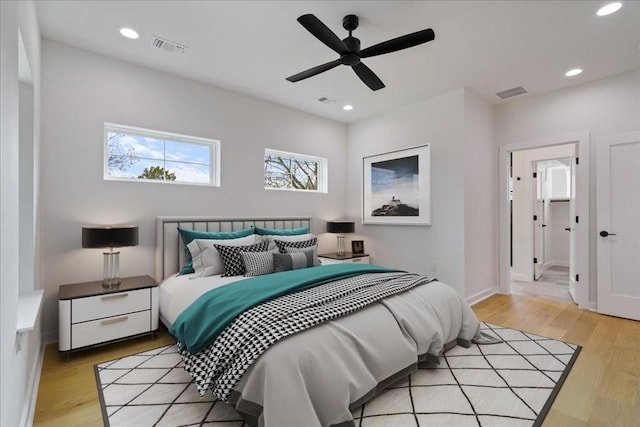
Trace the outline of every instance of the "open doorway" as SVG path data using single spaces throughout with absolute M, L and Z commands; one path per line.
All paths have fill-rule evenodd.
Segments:
M 588 307 L 589 293 L 589 246 L 588 242 L 589 200 L 589 135 L 585 134 L 568 135 L 522 144 L 513 144 L 500 147 L 500 293 L 524 293 L 575 302 L 582 308 Z M 512 288 L 514 281 L 522 282 L 520 289 Z M 544 286 L 551 283 L 555 286 Z
M 571 302 L 575 302 L 575 286 L 571 287 L 571 277 L 575 267 L 575 241 L 570 234 L 576 230 L 570 215 L 575 211 L 575 186 L 572 187 L 572 178 L 575 174 L 576 143 L 571 143 L 551 147 L 516 151 L 511 153 L 511 231 L 512 252 L 511 279 L 511 292 L 524 295 Z

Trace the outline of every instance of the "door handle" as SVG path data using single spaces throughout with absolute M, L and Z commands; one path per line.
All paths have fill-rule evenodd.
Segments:
M 564 230 L 569 231 L 571 231 L 571 228 L 564 228 Z
M 547 225 L 546 224 L 542 224 L 541 227 L 547 227 Z
M 599 234 L 601 237 L 614 236 L 617 234 L 611 233 L 610 233 L 606 231 L 602 230 Z

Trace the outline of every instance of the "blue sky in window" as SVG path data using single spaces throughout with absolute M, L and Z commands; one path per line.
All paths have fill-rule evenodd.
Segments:
M 131 162 L 125 170 L 109 167 L 109 175 L 113 177 L 128 178 L 136 178 L 147 168 L 154 166 L 164 167 L 168 171 L 176 174 L 176 181 L 185 182 L 210 183 L 210 155 L 211 145 L 180 141 L 159 139 L 140 135 L 110 132 L 106 135 L 109 141 L 111 155 L 126 156 L 131 155 L 135 161 Z

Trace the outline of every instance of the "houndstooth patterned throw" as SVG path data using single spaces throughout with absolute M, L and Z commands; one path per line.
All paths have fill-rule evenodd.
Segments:
M 436 280 L 415 274 L 395 272 L 391 273 L 369 273 L 332 282 L 279 297 L 256 306 L 244 312 L 225 328 L 210 345 L 193 356 L 186 349 L 180 352 L 185 365 L 185 370 L 194 377 L 198 391 L 202 397 L 209 389 L 221 400 L 226 401 L 231 391 L 254 361 L 272 345 L 281 339 L 324 322 L 347 315 L 384 298 Z

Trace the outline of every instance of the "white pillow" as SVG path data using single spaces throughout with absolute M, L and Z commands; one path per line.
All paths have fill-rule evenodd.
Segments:
M 263 237 L 256 234 L 236 239 L 195 239 L 187 245 L 192 256 L 194 272 L 194 277 L 205 277 L 223 273 L 225 270 L 220 254 L 214 246 L 216 244 L 220 244 L 228 246 L 242 246 L 249 245 L 263 241 Z M 209 251 L 205 259 L 202 257 L 205 251 Z
M 317 236 L 313 235 L 315 234 L 310 233 L 306 234 L 289 236 L 274 235 L 262 236 L 267 239 L 269 243 L 268 250 L 271 251 L 275 250 L 278 253 L 278 249 L 275 240 L 285 241 L 290 242 L 297 242 L 302 241 L 309 240 Z

